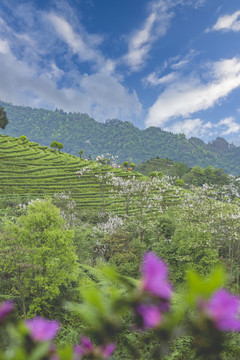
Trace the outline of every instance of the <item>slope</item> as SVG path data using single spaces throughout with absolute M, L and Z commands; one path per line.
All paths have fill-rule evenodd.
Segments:
M 9 124 L 5 130 L 0 130 L 0 134 L 7 134 L 11 136 L 16 136 L 25 135 L 32 140 L 44 145 L 48 145 L 53 141 L 58 141 L 64 144 L 64 151 L 76 155 L 81 148 L 84 152 L 84 158 L 90 155 L 93 157 L 103 153 L 105 154 L 109 153 L 118 157 L 120 162 L 127 160 L 139 163 L 158 156 L 162 158 L 168 158 L 175 161 L 183 161 L 189 168 L 198 165 L 202 167 L 212 166 L 215 168 L 222 168 L 228 173 L 235 175 L 240 174 L 240 148 L 228 143 L 223 139 L 219 138 L 207 145 L 198 138 L 193 138 L 187 139 L 183 133 L 178 135 L 167 132 L 155 127 L 151 127 L 144 130 L 139 129 L 128 122 L 123 122 L 119 120 L 108 120 L 104 123 L 100 123 L 90 117 L 86 114 L 72 113 L 66 113 L 61 110 L 52 111 L 21 106 L 15 106 L 0 101 L 0 106 L 4 107 L 7 113 L 9 120 Z
M 45 196 L 53 196 L 54 194 L 64 192 L 71 193 L 71 198 L 77 203 L 77 209 L 82 209 L 91 208 L 95 210 L 100 210 L 102 206 L 102 193 L 99 184 L 95 181 L 96 169 L 96 162 L 82 160 L 75 156 L 64 153 L 60 153 L 45 146 L 40 146 L 36 143 L 26 141 L 24 142 L 19 139 L 2 135 L 0 138 L 0 202 L 7 204 L 11 204 L 12 200 L 16 202 L 16 194 L 19 204 L 24 199 L 42 198 Z M 114 202 L 110 197 L 111 186 L 106 184 L 105 189 L 105 208 L 118 212 L 122 211 L 118 206 L 118 202 Z M 109 166 L 102 170 L 106 172 L 114 172 L 115 176 L 126 177 L 131 176 L 130 172 L 118 168 L 114 169 Z M 92 170 L 88 173 L 84 173 L 84 176 L 79 177 L 76 172 L 80 171 L 87 166 Z M 134 176 L 140 176 L 138 173 Z

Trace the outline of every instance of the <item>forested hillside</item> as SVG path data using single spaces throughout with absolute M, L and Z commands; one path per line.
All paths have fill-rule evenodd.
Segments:
M 224 139 L 218 138 L 210 144 L 206 144 L 201 140 L 197 138 L 186 139 L 184 134 L 177 135 L 164 131 L 159 128 L 151 127 L 144 130 L 138 129 L 129 122 L 125 122 L 118 120 L 108 120 L 104 123 L 100 123 L 90 117 L 86 114 L 74 113 L 66 113 L 61 110 L 52 111 L 21 106 L 15 106 L 0 101 L 0 106 L 4 107 L 8 117 L 9 123 L 5 130 L 1 130 L 0 133 L 12 136 L 16 136 L 25 135 L 33 141 L 43 145 L 49 145 L 54 141 L 60 141 L 64 146 L 64 151 L 72 154 L 77 155 L 79 150 L 83 149 L 83 157 L 94 157 L 103 153 L 118 156 L 119 162 L 128 161 L 139 163 L 158 156 L 162 158 L 168 158 L 172 160 L 185 162 L 187 166 L 192 167 L 198 165 L 202 167 L 212 166 L 215 168 L 223 168 L 227 173 L 237 175 L 240 173 L 240 148 L 227 143 Z
M 240 322 L 237 316 L 239 298 L 230 292 L 239 293 L 240 226 L 239 197 L 239 187 L 236 179 L 214 169 L 189 168 L 183 163 L 178 163 L 165 159 L 153 159 L 145 164 L 146 169 L 160 170 L 148 177 L 118 166 L 100 155 L 96 161 L 88 161 L 30 141 L 25 137 L 15 138 L 2 135 L 0 141 L 0 311 L 1 360 L 58 359 L 62 360 L 105 359 L 123 360 L 224 359 L 228 360 L 239 359 L 240 353 L 239 340 Z M 209 184 L 186 187 L 167 174 L 171 168 L 173 175 L 192 175 L 197 182 L 205 176 Z M 212 308 L 216 300 L 220 306 L 221 323 Z M 229 272 L 229 278 L 225 279 L 223 267 Z M 55 346 L 49 343 L 57 335 Z M 6 320 L 8 324 L 9 333 L 3 325 Z M 27 320 L 14 325 L 17 319 Z M 200 342 L 196 341 L 196 332 L 201 338 Z M 183 286 L 187 274 L 187 283 Z M 198 354 L 203 350 L 203 357 Z
M 215 169 L 211 166 L 209 166 L 204 169 L 199 166 L 195 166 L 190 169 L 184 162 L 177 162 L 172 160 L 166 159 L 162 159 L 158 157 L 147 161 L 138 165 L 135 169 L 136 171 L 145 175 L 148 175 L 153 178 L 157 176 L 169 176 L 175 178 L 175 183 L 181 186 L 186 186 L 190 185 L 201 186 L 204 184 L 225 185 L 229 184 L 233 180 L 231 176 L 226 174 L 222 169 Z

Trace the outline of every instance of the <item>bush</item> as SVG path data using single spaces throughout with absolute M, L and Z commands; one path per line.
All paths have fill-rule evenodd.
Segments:
M 28 140 L 26 136 L 24 135 L 22 135 L 18 138 L 23 142 L 27 142 Z

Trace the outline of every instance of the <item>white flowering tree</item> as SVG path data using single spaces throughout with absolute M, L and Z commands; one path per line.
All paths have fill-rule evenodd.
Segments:
M 88 176 L 93 182 L 97 184 L 100 189 L 102 202 L 102 209 L 103 215 L 106 211 L 106 197 L 105 195 L 107 190 L 109 189 L 110 181 L 113 175 L 112 171 L 112 167 L 110 167 L 110 160 L 102 155 L 96 157 L 96 159 L 97 163 L 93 166 L 88 166 L 81 169 L 81 176 Z
M 135 224 L 142 241 L 144 237 L 145 228 L 151 226 L 151 220 L 155 220 L 157 216 L 168 208 L 168 206 L 175 204 L 176 200 L 179 196 L 182 190 L 171 185 L 171 179 L 167 177 L 160 179 L 139 179 L 133 176 L 126 179 L 114 176 L 111 180 L 111 183 L 113 187 L 112 192 L 115 195 L 111 196 L 116 199 L 122 199 L 125 210 L 126 217 L 134 216 Z
M 179 217 L 179 221 L 186 224 L 186 226 L 190 226 L 194 225 L 195 229 L 210 234 L 210 238 L 213 246 L 217 249 L 220 259 L 225 260 L 229 268 L 232 279 L 235 279 L 238 287 L 239 283 L 239 271 L 240 249 L 240 200 L 238 197 L 238 193 L 234 186 L 230 185 L 225 187 L 220 188 L 205 184 L 201 187 L 197 188 L 192 187 L 190 192 L 186 192 L 183 200 L 180 206 Z
M 71 192 L 67 192 L 63 191 L 63 192 L 53 194 L 53 199 L 54 203 L 61 211 L 61 215 L 65 222 L 65 226 L 68 228 L 73 228 L 76 224 L 77 219 L 76 214 L 76 203 L 71 197 Z

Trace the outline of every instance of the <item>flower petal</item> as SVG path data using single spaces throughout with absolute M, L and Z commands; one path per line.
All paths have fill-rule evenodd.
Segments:
M 9 313 L 13 310 L 14 306 L 13 302 L 11 301 L 5 301 L 7 302 L 3 302 L 0 306 L 0 322 L 2 322 Z
M 231 294 L 224 289 L 222 289 L 215 292 L 209 302 L 206 306 L 206 310 L 209 317 L 213 319 L 215 325 L 219 330 L 226 331 L 240 331 L 240 321 L 238 317 L 240 305 L 240 298 L 237 296 Z
M 141 315 L 143 320 L 143 326 L 146 328 L 153 328 L 159 326 L 161 323 L 163 318 L 162 315 L 157 306 L 141 304 L 137 308 L 137 313 Z
M 153 253 L 149 252 L 144 255 L 144 260 L 142 268 L 143 280 L 143 290 L 147 291 L 152 294 L 161 297 L 162 299 L 169 300 L 171 296 L 172 292 L 172 287 L 168 280 L 168 269 L 166 263 L 156 255 Z
M 40 317 L 36 317 L 36 318 L 25 321 L 27 326 L 30 331 L 30 336 L 31 336 L 33 340 L 40 342 L 45 341 L 49 341 L 54 339 L 60 327 L 60 326 L 59 322 L 53 320 L 53 321 L 48 320 Z

